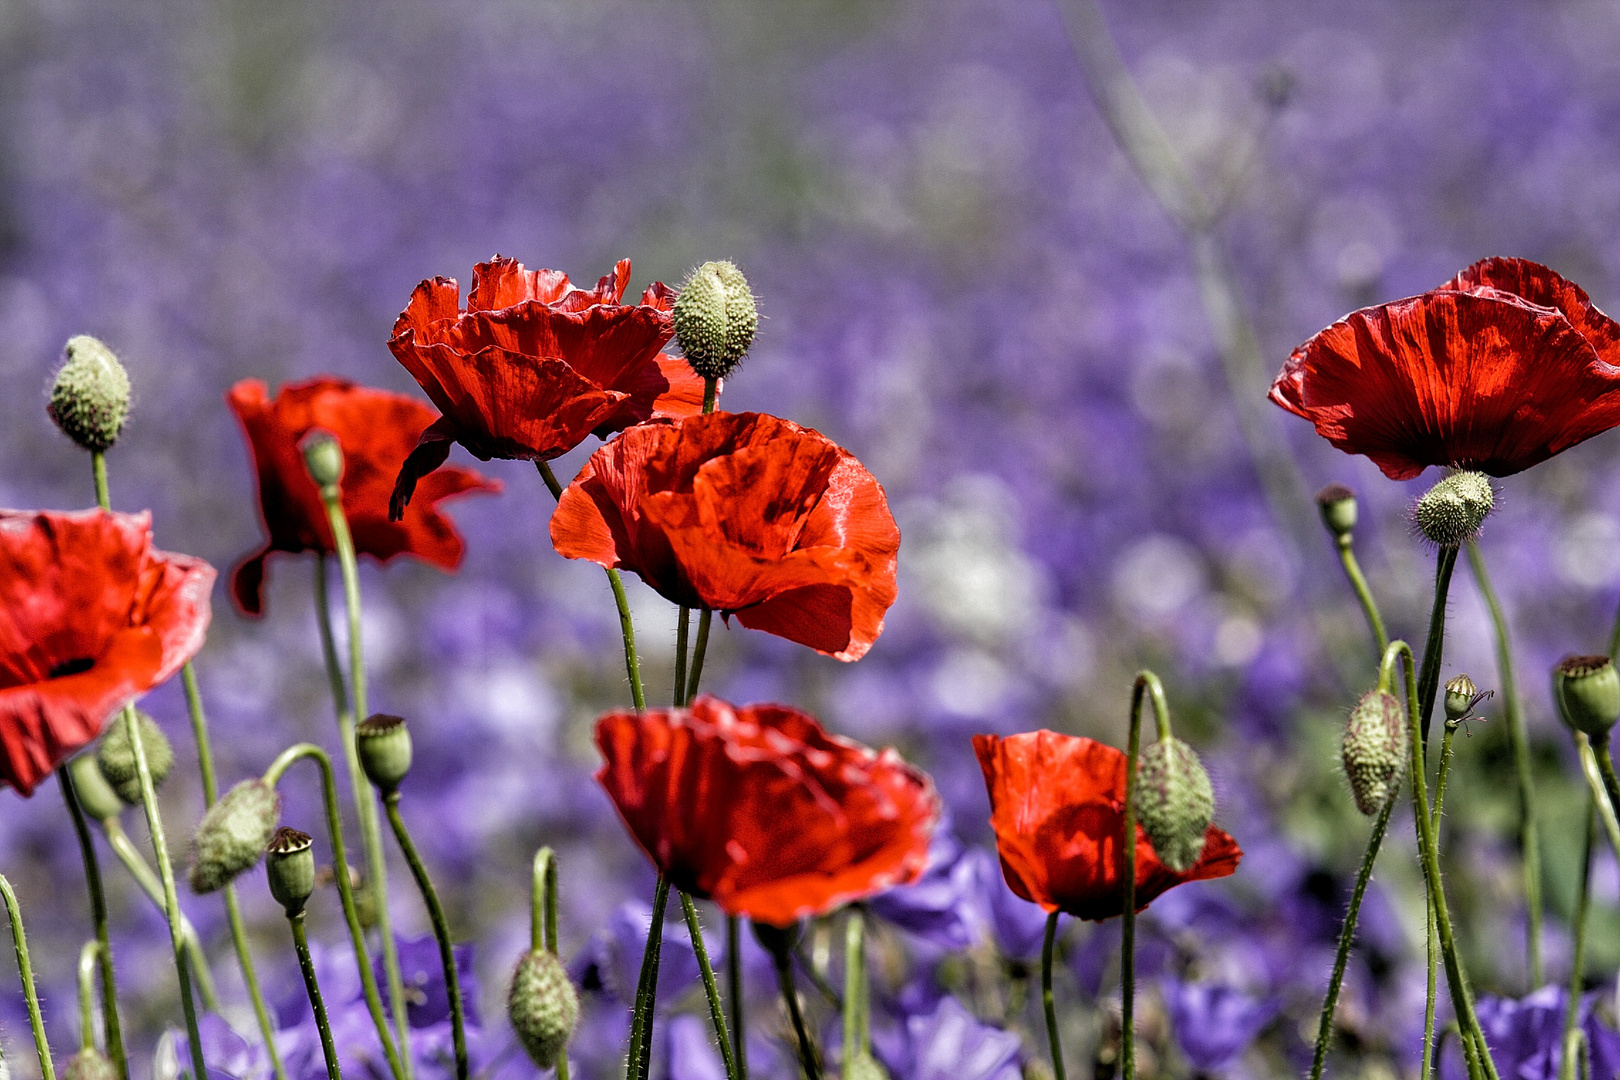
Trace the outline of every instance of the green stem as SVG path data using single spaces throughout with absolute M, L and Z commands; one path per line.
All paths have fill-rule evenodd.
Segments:
M 650 1068 L 650 1050 L 665 913 L 670 886 L 666 878 L 660 874 L 655 889 L 651 918 L 641 966 L 633 1012 L 626 1080 L 638 1080 L 645 1077 Z
M 1417 697 L 1421 727 L 1421 761 L 1426 762 L 1430 724 L 1439 684 L 1446 612 L 1446 602 L 1458 552 L 1456 547 L 1440 548 L 1437 559 L 1436 582 L 1429 629 L 1422 660 L 1422 667 L 1418 682 L 1419 691 Z
M 4 876 L 0 874 L 0 895 L 6 906 L 10 922 L 20 980 L 23 988 L 33 1036 L 38 1054 L 43 1080 L 55 1080 L 54 1068 L 41 1014 L 18 901 L 11 885 Z
M 95 1046 L 94 1031 L 94 999 L 99 955 L 101 948 L 99 941 L 93 939 L 84 943 L 81 949 L 77 973 L 77 984 L 80 1013 L 80 1040 L 81 1050 L 89 1050 Z
M 705 377 L 705 386 L 701 412 L 704 415 L 712 414 L 716 408 L 718 396 L 718 379 Z
M 374 793 L 358 761 L 354 725 L 369 715 L 362 632 L 362 605 L 356 553 L 338 485 L 327 485 L 320 490 L 335 543 L 344 590 L 349 637 L 350 686 L 353 709 L 346 728 L 339 712 L 340 738 L 346 760 L 366 861 L 368 882 L 373 897 L 377 929 L 379 933 L 390 1008 L 394 1018 L 401 1061 L 405 1070 L 404 1080 L 410 1080 L 413 1068 L 405 993 L 389 907 L 386 862 Z M 318 564 L 324 585 L 324 565 Z
M 733 1040 L 733 1049 L 739 1077 L 746 1080 L 747 1075 L 746 1042 L 744 1033 L 745 1013 L 743 998 L 743 975 L 742 971 L 740 921 L 738 916 L 728 914 L 726 918 L 727 928 L 727 959 L 728 997 L 731 1014 L 730 1028 Z
M 690 616 L 690 608 L 682 604 L 679 609 L 677 629 L 673 703 L 676 708 L 684 707 L 688 699 L 686 688 L 688 639 Z
M 161 878 L 148 864 L 126 832 L 117 818 L 110 818 L 101 823 L 108 844 L 142 891 L 161 913 L 165 910 L 164 892 Z M 185 940 L 187 954 L 191 959 L 192 971 L 196 977 L 198 991 L 208 1011 L 219 1011 L 218 998 L 198 936 L 188 917 L 182 913 L 180 917 L 182 934 Z
M 687 681 L 687 691 L 685 704 L 689 704 L 697 695 L 710 635 L 713 611 L 705 608 L 700 613 L 697 637 L 689 677 Z
M 1372 593 L 1353 550 L 1353 538 L 1350 533 L 1336 537 L 1336 545 L 1343 568 L 1356 595 L 1377 645 L 1378 653 L 1381 657 L 1389 644 L 1386 628 Z
M 1066 1080 L 1066 1072 L 1064 1064 L 1053 991 L 1053 962 L 1057 927 L 1061 912 L 1054 911 L 1049 914 L 1046 922 L 1042 954 L 1042 999 L 1055 1080 Z
M 106 900 L 98 859 L 70 771 L 65 765 L 57 769 L 58 780 L 71 817 L 83 860 L 96 941 L 98 945 L 98 960 L 102 988 L 104 1036 L 108 1055 L 123 1080 L 128 1080 L 128 1065 L 121 1032 L 121 1025 L 117 1006 L 115 973 L 110 946 Z
M 1560 1065 L 1560 1080 L 1576 1080 L 1576 1055 L 1572 1053 L 1571 1038 L 1577 1031 L 1576 1024 L 1584 977 L 1584 949 L 1590 898 L 1591 862 L 1596 841 L 1597 825 L 1597 805 L 1595 797 L 1589 799 L 1586 837 L 1581 872 L 1581 883 L 1573 929 L 1574 939 L 1570 985 L 1565 1014 L 1563 1044 L 1564 1050 Z
M 125 706 L 122 719 L 136 764 L 142 801 L 163 889 L 164 909 L 168 920 L 173 958 L 177 973 L 183 1013 L 187 1031 L 194 1080 L 208 1080 L 192 992 L 192 983 L 175 881 L 149 763 L 133 706 Z
M 724 1010 L 719 994 L 704 940 L 702 929 L 694 903 L 687 893 L 678 890 L 683 911 L 689 934 L 698 962 L 716 1036 L 728 1080 L 739 1080 Z
M 110 496 L 104 451 L 92 451 L 92 465 L 97 504 L 103 510 L 110 510 Z
M 1516 684 L 1508 624 L 1477 544 L 1471 541 L 1468 545 L 1470 566 L 1490 613 L 1495 631 L 1496 659 L 1519 791 L 1521 860 L 1527 912 L 1527 948 L 1530 970 L 1530 988 L 1540 987 L 1543 977 L 1541 939 L 1543 919 L 1542 873 L 1528 733 Z
M 1434 907 L 1426 896 L 1425 946 L 1426 992 L 1421 1060 L 1426 1060 L 1430 1057 L 1434 1044 L 1437 997 L 1437 946 Z
M 1602 738 L 1591 740 L 1592 751 L 1611 807 L 1620 810 L 1620 784 L 1617 780 L 1610 752 L 1608 737 L 1606 733 Z
M 556 956 L 558 927 L 558 873 L 556 857 L 552 849 L 547 845 L 536 853 L 533 863 L 530 907 L 531 919 L 531 950 L 545 949 Z M 566 1053 L 561 1053 L 555 1065 L 556 1080 L 569 1080 L 569 1067 Z
M 364 996 L 392 1075 L 397 1080 L 404 1080 L 403 1066 L 384 1013 L 362 927 L 353 895 L 343 837 L 334 771 L 330 757 L 320 747 L 310 743 L 299 743 L 285 750 L 272 762 L 263 777 L 265 783 L 275 788 L 285 772 L 299 760 L 311 759 L 319 766 L 329 836 L 333 851 L 334 875 L 354 951 Z
M 340 1080 L 340 1067 L 328 1020 L 308 946 L 304 925 L 304 912 L 289 916 L 295 948 L 320 1039 L 327 1072 L 328 1080 Z
M 464 1013 L 458 972 L 447 922 L 442 905 L 399 811 L 400 793 L 396 790 L 389 793 L 383 800 L 386 814 L 400 848 L 407 862 L 427 908 L 438 942 L 441 963 L 443 967 L 451 1013 L 453 1042 L 458 1080 L 468 1080 L 470 1068 L 466 1043 Z
M 864 949 L 864 921 L 859 910 L 852 910 L 846 922 L 845 935 L 845 987 L 842 1016 L 842 1033 L 844 1072 L 848 1074 L 855 1056 L 867 1050 L 869 1019 L 866 1015 L 866 973 Z
M 1158 737 L 1162 742 L 1170 737 L 1168 709 L 1161 682 L 1153 672 L 1144 670 L 1138 673 L 1133 686 L 1127 756 L 1126 785 L 1121 856 L 1124 864 L 1120 871 L 1123 887 L 1121 965 L 1122 993 L 1121 1080 L 1134 1080 L 1134 954 L 1137 858 L 1135 798 L 1140 743 L 1141 709 L 1144 696 L 1151 697 Z
M 1442 809 L 1453 753 L 1453 740 L 1459 723 L 1448 719 L 1444 725 L 1440 761 L 1432 815 L 1437 837 L 1442 813 Z
M 777 975 L 780 992 L 788 1010 L 797 1039 L 801 1065 L 808 1080 L 820 1080 L 821 1074 L 814 1046 L 805 1023 L 792 976 L 792 951 L 787 948 L 773 950 L 773 961 Z
M 1584 733 L 1578 731 L 1573 734 L 1581 760 L 1583 772 L 1596 804 L 1598 814 L 1616 857 L 1620 861 L 1620 824 L 1609 798 L 1589 740 Z

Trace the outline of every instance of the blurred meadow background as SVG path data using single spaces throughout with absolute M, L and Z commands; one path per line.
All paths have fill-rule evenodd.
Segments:
M 1367 834 L 1337 769 L 1344 712 L 1374 680 L 1372 648 L 1309 495 L 1334 480 L 1361 495 L 1358 549 L 1394 634 L 1421 641 L 1433 569 L 1404 512 L 1426 483 L 1394 484 L 1263 399 L 1291 348 L 1351 308 L 1432 288 L 1475 259 L 1500 253 L 1542 261 L 1620 309 L 1620 6 L 1595 0 L 1109 1 L 1105 23 L 1189 185 L 1146 184 L 1091 91 L 1112 77 L 1090 0 L 401 0 L 346 5 L 310 0 L 0 0 L 0 506 L 78 508 L 93 503 L 89 463 L 48 421 L 43 399 L 67 336 L 90 332 L 112 345 L 129 369 L 137 405 L 109 464 L 116 509 L 152 509 L 159 546 L 204 556 L 224 573 L 260 541 L 252 471 L 224 391 L 246 376 L 278 384 L 325 372 L 420 397 L 384 344 L 415 283 L 503 254 L 589 282 L 631 257 L 634 291 L 723 257 L 747 272 L 764 317 L 754 350 L 725 388 L 723 408 L 765 410 L 819 429 L 856 453 L 884 485 L 903 533 L 900 596 L 871 655 L 851 666 L 735 625 L 712 640 L 704 688 L 735 701 L 789 701 L 863 742 L 894 745 L 937 778 L 963 852 L 986 847 L 988 807 L 968 735 L 1050 728 L 1123 744 L 1131 675 L 1151 665 L 1217 781 L 1220 822 L 1248 852 L 1235 878 L 1165 896 L 1147 917 L 1142 1010 L 1187 1030 L 1242 1035 L 1223 1060 L 1160 1030 L 1144 1075 L 1288 1076 L 1308 1053 L 1342 908 Z M 599 570 L 557 557 L 546 534 L 551 499 L 526 461 L 480 464 L 506 491 L 454 504 L 468 556 L 455 576 L 410 562 L 362 566 L 373 706 L 411 719 L 419 761 L 404 800 L 460 936 L 475 942 L 484 1023 L 497 1029 L 505 974 L 527 938 L 528 857 L 544 842 L 561 850 L 564 959 L 600 946 L 613 910 L 651 895 L 652 874 L 593 781 L 592 719 L 626 698 L 615 611 Z M 1559 655 L 1602 650 L 1620 597 L 1620 437 L 1611 432 L 1505 482 L 1481 543 L 1508 612 L 1536 756 L 1548 898 L 1547 978 L 1564 979 L 1585 796 L 1545 686 Z M 225 784 L 257 772 L 291 741 L 336 742 L 311 605 L 308 557 L 273 560 L 264 619 L 243 619 L 217 589 L 211 637 L 197 664 Z M 1480 990 L 1517 997 L 1527 993 L 1513 786 L 1499 695 L 1462 745 L 1446 816 L 1449 881 Z M 1396 812 L 1341 1010 L 1345 1068 L 1378 1077 L 1413 1073 L 1422 1009 L 1422 907 L 1408 813 Z M 50 784 L 30 801 L 0 793 L 0 865 L 20 891 L 54 1038 L 72 1043 L 74 960 L 89 928 L 77 849 Z M 163 923 L 105 856 L 129 1023 L 146 1046 L 179 1016 Z M 892 927 L 912 960 L 887 976 L 893 1002 L 947 992 L 1022 1035 L 1039 1071 L 1040 1032 L 984 1003 L 970 975 Z M 1499 687 L 1488 620 L 1471 575 L 1458 570 L 1444 673 Z M 171 685 L 146 700 L 180 756 L 163 798 L 179 848 L 202 811 L 181 694 Z M 1620 872 L 1600 847 L 1588 971 L 1598 986 L 1620 966 Z M 636 581 L 631 590 L 652 698 L 668 695 L 675 611 Z M 241 888 L 269 982 L 299 993 L 279 914 L 256 873 Z M 1085 925 L 1069 936 L 1068 1000 L 1105 1000 L 1112 933 Z M 35 1070 L 9 956 L 0 960 L 0 1046 L 19 1078 Z M 229 1002 L 242 1001 L 218 902 L 186 897 Z M 395 925 L 422 934 L 428 926 L 399 862 L 393 865 Z M 315 822 L 314 793 L 293 782 L 287 822 Z M 335 903 L 311 913 L 315 939 L 343 940 Z M 1201 1015 L 1213 987 L 1236 1013 Z M 566 481 L 595 439 L 554 466 Z

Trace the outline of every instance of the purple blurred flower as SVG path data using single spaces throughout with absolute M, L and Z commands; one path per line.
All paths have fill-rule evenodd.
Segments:
M 650 906 L 639 901 L 627 901 L 614 910 L 605 927 L 594 935 L 569 965 L 570 975 L 581 989 L 606 993 L 626 1007 L 633 1004 L 652 914 Z M 676 901 L 672 899 L 666 913 L 659 967 L 658 1000 L 660 1005 L 666 1005 L 697 980 L 700 970 Z M 711 962 L 718 963 L 719 950 L 710 946 Z
M 1281 1003 L 1275 999 L 1258 999 L 1232 986 L 1216 983 L 1184 983 L 1174 979 L 1162 979 L 1159 984 L 1170 1015 L 1173 1034 L 1182 1051 L 1198 1073 L 1213 1073 L 1223 1070 L 1238 1058 L 1280 1011 Z
M 873 1051 L 895 1080 L 1019 1080 L 1021 1047 L 1018 1036 L 978 1020 L 952 996 L 940 998 L 930 1012 L 917 1012 L 906 1017 L 902 1028 L 880 1040 L 877 1027 L 873 1032 Z
M 1518 1000 L 1482 994 L 1475 1006 L 1499 1074 L 1506 1080 L 1557 1080 L 1562 1056 L 1562 1035 L 1568 997 L 1566 988 L 1550 984 Z M 1601 992 L 1585 995 L 1578 1008 L 1577 1021 L 1587 1038 L 1591 1060 L 1591 1075 L 1595 1078 L 1620 1077 L 1620 1034 L 1602 1023 L 1595 1008 Z M 1440 1069 L 1443 1080 L 1463 1080 L 1467 1075 L 1460 1051 L 1452 1039 L 1445 1048 Z
M 411 938 L 396 936 L 398 953 L 405 990 L 408 1025 L 413 1028 L 421 1028 L 450 1020 L 449 996 L 436 937 L 429 935 Z M 467 943 L 453 946 L 467 1026 L 479 1026 L 477 1006 L 479 992 L 474 969 L 474 944 Z M 379 986 L 386 986 L 386 979 L 381 954 L 373 958 L 373 969 Z

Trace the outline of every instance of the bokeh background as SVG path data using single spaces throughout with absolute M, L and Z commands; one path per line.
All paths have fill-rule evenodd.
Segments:
M 704 683 L 731 700 L 786 700 L 867 743 L 894 745 L 933 773 L 955 818 L 942 869 L 985 847 L 987 806 L 967 735 L 1050 727 L 1122 743 L 1131 674 L 1146 664 L 1164 676 L 1182 733 L 1205 751 L 1222 799 L 1219 819 L 1249 852 L 1236 878 L 1155 905 L 1142 994 L 1151 1029 L 1145 1072 L 1284 1076 L 1307 1054 L 1338 919 L 1367 831 L 1335 769 L 1339 724 L 1374 672 L 1366 634 L 1308 498 L 1330 480 L 1361 493 L 1360 554 L 1396 634 L 1421 638 L 1433 565 L 1403 515 L 1426 481 L 1395 485 L 1262 399 L 1290 348 L 1350 308 L 1431 288 L 1480 256 L 1506 253 L 1549 263 L 1612 311 L 1620 300 L 1620 7 L 1595 0 L 1108 2 L 1106 16 L 1130 72 L 1214 217 L 1193 239 L 1146 186 L 1096 106 L 1063 15 L 1068 0 L 406 0 L 340 5 L 309 0 L 0 0 L 0 506 L 70 508 L 93 502 L 88 459 L 50 426 L 43 399 L 67 336 L 91 332 L 117 349 L 135 383 L 136 410 L 110 461 L 115 507 L 152 510 L 159 544 L 230 568 L 260 537 L 249 457 L 222 394 L 245 376 L 278 383 L 325 372 L 416 395 L 384 343 L 414 284 L 502 253 L 590 281 L 630 256 L 634 291 L 716 257 L 744 267 L 765 316 L 754 351 L 725 389 L 725 408 L 766 410 L 818 428 L 855 452 L 885 486 L 903 532 L 900 597 L 871 655 L 851 666 L 739 627 L 715 634 Z M 454 506 L 469 552 L 457 575 L 405 563 L 363 570 L 373 706 L 412 718 L 419 760 L 405 799 L 462 937 L 475 942 L 485 1026 L 497 1037 L 502 982 L 526 935 L 527 858 L 544 842 L 562 851 L 564 957 L 596 956 L 650 893 L 652 876 L 592 781 L 591 719 L 626 698 L 613 606 L 599 571 L 550 550 L 547 494 L 527 462 L 489 462 L 507 490 Z M 1620 436 L 1608 434 L 1506 482 L 1482 543 L 1510 617 L 1541 790 L 1550 980 L 1568 977 L 1568 932 L 1585 807 L 1568 745 L 1548 707 L 1545 672 L 1560 654 L 1603 649 L 1620 595 Z M 251 775 L 295 739 L 335 740 L 313 620 L 308 559 L 274 562 L 265 619 L 244 620 L 218 591 L 211 640 L 197 662 L 225 782 Z M 1448 808 L 1448 869 L 1479 988 L 1516 998 L 1527 993 L 1511 767 L 1497 699 L 1463 745 Z M 1372 1077 L 1413 1073 L 1422 1002 L 1422 914 L 1409 825 L 1396 815 L 1343 1005 L 1342 1068 Z M 88 928 L 77 854 L 59 797 L 48 785 L 34 799 L 0 798 L 0 865 L 22 893 L 58 1050 L 73 1049 L 72 965 Z M 977 1018 L 1024 1038 L 983 1076 L 1042 1068 L 1029 1012 L 996 997 L 928 935 L 891 927 L 883 999 L 900 1031 L 949 992 Z M 104 856 L 114 893 L 121 971 L 143 1054 L 178 1017 L 163 925 Z M 1070 930 L 1071 1053 L 1108 1055 L 1109 935 Z M 1472 577 L 1458 571 L 1445 671 L 1498 687 L 1488 621 Z M 180 749 L 164 805 L 181 839 L 202 811 L 179 693 L 166 687 L 146 703 Z M 1600 852 L 1589 971 L 1595 988 L 1620 965 L 1620 873 Z M 674 612 L 638 582 L 631 587 L 653 698 L 668 694 Z M 270 979 L 297 997 L 279 913 L 255 880 L 242 889 Z M 994 877 L 969 887 L 944 872 L 941 906 L 982 950 Z M 188 898 L 229 1001 L 242 1000 L 216 902 Z M 9 975 L 0 1044 L 19 1078 L 36 1068 Z M 670 1076 L 705 1076 L 702 1041 L 671 1019 Z M 395 921 L 416 934 L 428 924 L 395 863 Z M 334 903 L 312 916 L 319 940 L 343 941 Z M 605 1030 L 584 1075 L 608 1075 L 614 1029 Z M 312 793 L 292 791 L 287 820 L 315 821 Z M 947 1075 L 896 1049 L 895 1075 Z M 619 1012 L 609 987 L 588 993 L 587 1017 Z M 1220 345 L 1246 323 L 1255 351 Z M 556 464 L 570 477 L 595 441 Z

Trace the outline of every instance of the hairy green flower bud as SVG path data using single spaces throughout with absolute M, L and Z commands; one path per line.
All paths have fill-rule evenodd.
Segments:
M 1202 855 L 1206 833 L 1214 813 L 1214 794 L 1209 778 L 1196 753 L 1188 744 L 1172 737 L 1152 744 L 1140 752 L 1135 793 L 1136 816 L 1161 862 L 1178 874 L 1191 869 Z
M 83 448 L 95 452 L 103 452 L 116 443 L 129 412 L 131 389 L 127 374 L 114 353 L 94 337 L 79 335 L 69 339 L 64 350 L 65 362 L 57 373 L 47 408 L 48 414 L 61 430 Z
M 200 894 L 217 891 L 256 863 L 270 841 L 280 814 L 280 798 L 278 792 L 260 777 L 238 783 L 204 815 L 193 838 L 188 876 L 193 891 Z
M 1395 794 L 1399 787 L 1402 773 L 1407 764 L 1407 740 L 1405 736 L 1405 711 L 1397 698 L 1387 692 L 1375 689 L 1364 695 L 1351 712 L 1344 733 L 1341 747 L 1343 767 L 1359 812 L 1369 816 L 1376 815 Z
M 1488 477 L 1478 472 L 1466 471 L 1452 474 L 1437 483 L 1417 501 L 1412 512 L 1413 520 L 1424 536 L 1439 547 L 1456 547 L 1474 538 L 1494 505 L 1494 491 Z
M 111 723 L 99 743 L 96 759 L 102 774 L 123 801 L 130 805 L 140 805 L 141 795 L 137 764 L 127 725 L 121 717 Z M 136 710 L 135 714 L 154 787 L 160 787 L 174 765 L 174 755 L 171 743 L 152 718 L 144 712 Z
M 413 748 L 410 734 L 403 718 L 386 714 L 374 714 L 358 726 L 356 733 L 358 755 L 366 775 L 384 796 L 392 793 L 408 773 L 412 763 Z
M 889 1075 L 880 1063 L 866 1050 L 858 1050 L 844 1062 L 842 1070 L 842 1080 L 890 1080 Z
M 329 432 L 317 429 L 308 433 L 299 444 L 309 475 L 317 486 L 324 489 L 338 485 L 342 479 L 344 468 L 344 455 L 338 440 Z
M 1315 497 L 1324 525 L 1336 539 L 1343 539 L 1351 534 L 1357 522 L 1357 503 L 1353 490 L 1341 484 L 1333 483 L 1320 490 Z
M 556 955 L 545 949 L 534 949 L 521 956 L 512 977 L 508 994 L 508 1015 L 512 1026 L 533 1062 L 541 1069 L 552 1068 L 562 1056 L 579 1019 L 579 1002 L 577 992 L 568 977 L 566 970 Z
M 62 1080 L 119 1080 L 120 1073 L 110 1060 L 99 1050 L 92 1046 L 82 1049 L 70 1058 L 62 1074 Z
M 82 753 L 68 763 L 68 768 L 79 804 L 88 816 L 97 821 L 104 821 L 119 817 L 126 805 L 106 779 L 94 753 Z
M 1608 655 L 1568 656 L 1556 666 L 1553 673 L 1553 695 L 1563 721 L 1574 730 L 1582 731 L 1595 740 L 1605 739 L 1620 716 L 1620 675 Z
M 271 894 L 282 905 L 287 916 L 293 918 L 302 912 L 315 887 L 315 864 L 310 835 L 288 827 L 277 829 L 265 850 L 267 878 Z
M 720 379 L 732 371 L 751 345 L 758 323 L 755 300 L 743 275 L 734 264 L 726 261 L 710 261 L 696 268 L 682 286 L 673 308 L 673 323 L 677 341 L 692 369 L 703 378 Z

